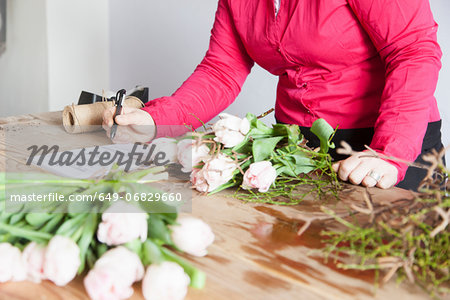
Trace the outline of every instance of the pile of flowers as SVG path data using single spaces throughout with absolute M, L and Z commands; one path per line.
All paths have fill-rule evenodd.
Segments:
M 11 213 L 5 209 L 6 185 L 9 189 L 34 190 L 54 188 L 65 189 L 67 193 L 90 193 L 96 190 L 120 192 L 127 189 L 140 187 L 143 192 L 148 187 L 142 183 L 149 182 L 158 176 L 150 176 L 156 169 L 149 169 L 135 173 L 125 174 L 119 171 L 102 180 L 75 180 L 49 175 L 39 175 L 32 180 L 30 174 L 11 176 L 1 175 L 0 187 L 2 208 L 0 212 L 0 282 L 29 280 L 38 283 L 44 280 L 49 280 L 59 286 L 67 285 L 79 274 L 87 270 L 87 274 L 84 279 L 84 286 L 91 299 L 127 299 L 133 294 L 132 284 L 142 280 L 142 291 L 145 299 L 183 299 L 189 287 L 202 288 L 205 282 L 205 274 L 180 257 L 176 252 L 184 253 L 194 256 L 206 256 L 208 247 L 214 242 L 214 235 L 209 225 L 197 218 L 186 215 L 179 215 L 174 209 L 159 213 L 149 213 L 139 205 L 121 200 L 97 203 L 84 212 L 74 212 L 78 207 L 69 208 L 69 212 L 58 212 L 57 204 L 50 212 L 28 212 L 23 208 Z M 97 205 L 108 205 L 106 209 L 102 209 Z
M 330 142 L 335 130 L 323 119 L 318 119 L 312 126 L 311 131 L 320 139 L 320 149 L 311 149 L 306 146 L 306 142 L 297 125 L 275 124 L 270 127 L 261 122 L 258 117 L 249 113 L 242 119 L 226 113 L 219 114 L 220 120 L 215 123 L 212 128 L 201 133 L 197 132 L 190 133 L 176 145 L 177 161 L 183 166 L 182 171 L 191 172 L 191 180 L 193 187 L 200 192 L 209 193 L 214 193 L 233 186 L 238 186 L 245 190 L 251 191 L 253 198 L 262 193 L 266 193 L 270 190 L 274 191 L 278 188 L 279 193 L 286 188 L 287 184 L 292 185 L 293 181 L 314 182 L 304 175 L 314 171 L 336 177 L 331 167 L 331 158 L 328 153 L 329 148 L 335 146 Z

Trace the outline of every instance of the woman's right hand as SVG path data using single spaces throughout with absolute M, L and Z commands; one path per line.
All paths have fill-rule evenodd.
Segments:
M 119 125 L 117 128 L 116 134 L 113 140 L 114 143 L 124 143 L 147 142 L 151 141 L 154 137 L 156 132 L 154 120 L 149 113 L 141 109 L 128 107 L 122 107 L 122 113 L 115 118 L 116 123 Z M 114 123 L 113 118 L 117 107 L 112 107 L 105 110 L 103 114 L 103 119 L 102 126 L 105 130 L 109 139 L 111 127 Z

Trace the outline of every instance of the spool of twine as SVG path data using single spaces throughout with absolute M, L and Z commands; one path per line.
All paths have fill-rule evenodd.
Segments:
M 101 102 L 97 102 L 92 104 L 76 105 L 72 104 L 64 108 L 62 117 L 65 130 L 69 133 L 79 133 L 90 132 L 101 129 L 103 115 L 104 111 L 114 105 L 113 101 L 105 101 Z M 144 106 L 143 102 L 137 97 L 129 96 L 124 100 L 123 106 L 127 107 L 140 108 Z

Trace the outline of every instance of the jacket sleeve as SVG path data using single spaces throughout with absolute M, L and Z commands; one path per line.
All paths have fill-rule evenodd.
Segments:
M 230 12 L 227 0 L 219 0 L 214 24 L 211 34 L 209 48 L 204 58 L 191 75 L 172 96 L 155 99 L 149 102 L 143 109 L 151 115 L 157 127 L 157 136 L 169 135 L 173 136 L 181 134 L 189 128 L 196 128 L 202 125 L 202 122 L 207 122 L 231 104 L 240 92 L 242 86 L 254 63 L 248 55 L 235 28 Z
M 347 0 L 354 13 L 370 37 L 385 65 L 385 85 L 375 127 L 375 133 L 370 147 L 388 156 L 392 156 L 409 161 L 414 161 L 421 152 L 422 143 L 431 112 L 429 107 L 436 107 L 434 94 L 441 65 L 440 59 L 442 54 L 438 44 L 436 35 L 437 25 L 433 18 L 428 0 Z M 391 161 L 399 169 L 398 181 L 403 179 L 407 168 L 407 164 Z

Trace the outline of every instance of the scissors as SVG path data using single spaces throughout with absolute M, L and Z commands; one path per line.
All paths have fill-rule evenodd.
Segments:
M 111 141 L 115 137 L 118 125 L 115 120 L 116 117 L 121 114 L 123 102 L 126 94 L 126 90 L 124 89 L 122 89 L 118 91 L 115 98 L 115 106 L 116 108 L 115 113 L 113 119 L 114 123 L 112 126 L 110 133 L 110 137 Z

